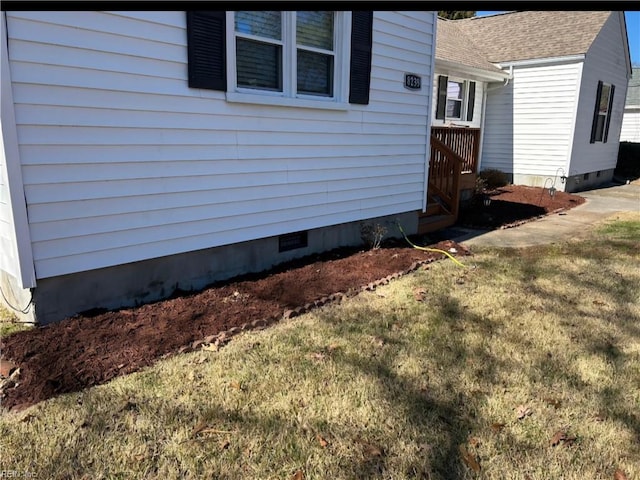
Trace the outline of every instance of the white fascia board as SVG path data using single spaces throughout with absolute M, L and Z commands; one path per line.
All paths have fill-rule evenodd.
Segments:
M 0 113 L 2 128 L 2 135 L 7 183 L 11 205 L 10 211 L 15 232 L 19 273 L 18 279 L 22 288 L 32 288 L 36 286 L 36 280 L 27 211 L 19 152 L 18 140 L 8 53 L 8 44 L 6 36 L 6 12 L 2 12 L 2 18 L 0 18 L 0 52 L 1 62 L 0 69 L 2 73 L 0 77 L 1 106 Z
M 539 66 L 549 64 L 557 64 L 572 63 L 584 61 L 585 57 L 585 54 L 556 57 L 551 57 L 535 59 L 519 60 L 515 61 L 499 62 L 495 64 L 503 69 L 510 67 L 533 66 Z
M 503 81 L 509 78 L 509 73 L 497 70 L 493 72 L 468 66 L 455 62 L 440 59 L 436 59 L 436 68 L 447 69 L 447 70 L 459 72 L 464 75 L 468 75 L 480 81 L 492 82 L 499 81 Z

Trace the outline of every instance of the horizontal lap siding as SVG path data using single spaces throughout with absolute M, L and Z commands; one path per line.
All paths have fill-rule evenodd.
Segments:
M 498 86 L 491 84 L 487 92 L 487 97 L 481 159 L 481 169 L 497 169 L 509 173 L 513 173 L 513 84 L 511 80 L 507 86 Z
M 48 277 L 346 222 L 420 209 L 422 205 L 429 88 L 414 93 L 403 88 L 404 71 L 423 75 L 423 85 L 431 85 L 433 14 L 426 12 L 375 12 L 370 105 L 350 105 L 347 112 L 228 103 L 223 92 L 187 88 L 185 12 L 8 12 L 8 28 L 15 109 L 37 277 Z
M 624 48 L 624 40 L 617 12 L 613 12 L 594 41 L 585 58 L 576 125 L 576 133 L 573 144 L 570 174 L 577 175 L 590 172 L 615 168 L 617 162 L 618 144 L 624 109 L 627 86 L 626 58 Z M 615 85 L 614 99 L 607 143 L 590 143 L 590 138 L 598 81 Z
M 566 168 L 574 122 L 576 95 L 580 69 L 580 63 L 567 64 L 514 69 L 513 130 L 514 172 L 521 174 L 554 176 L 558 168 Z
M 624 114 L 621 128 L 620 141 L 640 143 L 640 107 L 636 108 L 627 108 Z

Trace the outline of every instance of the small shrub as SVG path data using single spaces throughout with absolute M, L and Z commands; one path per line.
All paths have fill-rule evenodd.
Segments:
M 479 178 L 483 179 L 486 184 L 486 188 L 492 190 L 501 187 L 506 186 L 509 182 L 508 175 L 505 173 L 497 169 L 487 169 L 479 172 Z
M 366 245 L 371 249 L 376 249 L 380 248 L 382 240 L 388 231 L 386 227 L 377 223 L 375 225 L 370 223 L 363 223 L 360 228 L 361 234 L 361 238 Z
M 487 189 L 487 181 L 483 178 L 481 176 L 477 176 L 479 177 L 476 177 L 473 194 L 475 195 L 484 194 Z

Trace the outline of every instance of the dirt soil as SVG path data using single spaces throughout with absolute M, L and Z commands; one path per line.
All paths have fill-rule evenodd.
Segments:
M 316 302 L 322 304 L 335 299 L 337 293 L 353 294 L 364 287 L 391 275 L 417 268 L 417 263 L 445 257 L 441 253 L 426 252 L 411 248 L 405 242 L 391 241 L 377 250 L 340 249 L 287 263 L 266 272 L 246 276 L 214 285 L 198 293 L 177 292 L 174 298 L 138 307 L 90 315 L 77 316 L 43 327 L 16 333 L 0 340 L 1 355 L 19 367 L 20 372 L 16 387 L 5 384 L 0 402 L 3 408 L 18 410 L 55 396 L 104 383 L 115 377 L 133 372 L 152 364 L 160 358 L 193 348 L 206 339 L 209 343 L 216 334 L 240 329 L 236 327 L 264 326 Z M 491 207 L 473 207 L 465 211 L 468 221 L 480 226 L 498 226 L 561 208 L 570 208 L 584 202 L 581 197 L 557 192 L 555 199 L 541 198 L 541 189 L 508 186 L 493 192 Z M 448 251 L 455 247 L 458 256 L 468 254 L 468 249 L 448 239 L 431 246 Z M 476 209 L 476 219 L 470 214 Z

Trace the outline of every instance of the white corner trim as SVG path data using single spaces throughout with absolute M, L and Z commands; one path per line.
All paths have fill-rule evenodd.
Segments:
M 577 126 L 578 112 L 581 95 L 582 80 L 584 63 L 580 63 L 578 67 L 576 91 L 574 102 L 575 102 L 572 120 L 572 128 L 569 137 L 567 157 L 565 168 L 565 175 L 568 176 L 570 171 L 575 137 L 576 130 Z
M 257 104 L 275 106 L 304 108 L 347 111 L 350 104 L 342 102 L 336 102 L 332 100 L 297 98 L 269 95 L 257 93 L 226 92 L 226 101 L 234 103 L 238 103 Z
M 437 22 L 437 12 L 433 10 L 433 26 L 431 52 L 431 66 L 429 88 L 429 93 L 427 101 L 427 121 L 425 153 L 425 170 L 423 184 L 423 204 L 422 213 L 425 213 L 427 208 L 428 182 L 431 149 L 430 145 L 432 121 L 433 114 L 432 110 L 433 106 L 433 88 L 435 80 L 436 60 L 435 56 L 436 54 Z
M 12 89 L 11 75 L 9 62 L 6 26 L 6 12 L 2 12 L 2 18 L 0 18 L 0 37 L 1 42 L 0 51 L 1 62 L 0 69 L 0 101 L 1 105 L 0 112 L 5 161 L 4 166 L 11 205 L 10 212 L 16 236 L 16 257 L 18 261 L 19 275 L 18 279 L 22 288 L 31 288 L 36 286 L 36 279 L 24 189 L 18 143 L 18 139 Z

